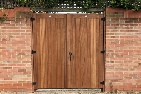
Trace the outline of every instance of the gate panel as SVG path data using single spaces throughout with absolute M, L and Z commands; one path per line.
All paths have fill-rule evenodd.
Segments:
M 104 67 L 103 58 L 101 52 L 103 49 L 103 41 L 102 43 L 103 37 L 103 27 L 101 19 L 103 16 L 104 15 L 90 14 L 80 14 L 75 15 L 69 14 L 67 16 L 67 55 L 68 53 L 67 62 L 68 60 L 67 67 L 67 84 L 68 82 L 67 88 L 99 88 L 101 87 L 100 84 L 101 81 L 104 81 L 104 76 L 101 76 L 104 74 L 104 70 L 100 69 Z M 70 53 L 71 51 L 72 55 L 70 56 L 69 52 Z
M 104 16 L 100 14 L 46 14 L 35 14 L 34 17 L 35 17 L 33 32 L 33 48 L 36 52 L 33 57 L 34 66 L 33 67 L 34 75 L 34 79 L 33 79 L 37 84 L 35 85 L 35 89 L 44 88 L 102 88 L 105 86 L 100 84 L 100 82 L 104 81 L 104 61 L 103 63 L 104 56 L 105 55 L 100 52 L 103 50 L 103 21 L 100 19 Z
M 36 17 L 34 23 L 35 27 L 34 25 L 33 35 L 35 41 L 33 47 L 35 51 L 36 49 L 36 54 L 34 54 L 34 80 L 37 84 L 35 85 L 35 89 L 40 88 L 64 88 L 65 73 L 66 53 L 66 15 L 42 14 L 36 14 Z

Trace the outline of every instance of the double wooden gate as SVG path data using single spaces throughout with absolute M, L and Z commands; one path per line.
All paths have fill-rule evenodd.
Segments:
M 104 46 L 103 43 L 103 38 L 104 40 L 103 33 L 103 25 L 104 25 L 102 20 L 103 16 L 102 14 L 36 14 L 33 16 L 35 19 L 33 22 L 33 47 L 32 47 L 36 52 L 33 56 L 33 81 L 37 83 L 34 86 L 35 89 L 44 88 L 104 88 L 104 84 L 99 84 L 104 81 L 104 54 L 100 52 L 102 51 Z

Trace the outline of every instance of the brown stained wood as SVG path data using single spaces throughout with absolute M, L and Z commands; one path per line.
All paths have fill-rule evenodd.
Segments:
M 102 49 L 100 48 L 103 46 L 102 42 L 100 38 L 103 37 L 101 33 L 102 27 L 98 25 L 103 24 L 98 22 L 101 20 L 102 16 L 94 15 L 87 16 L 84 14 L 79 15 L 75 15 L 69 14 L 68 17 L 67 22 L 69 26 L 68 27 L 67 33 L 68 41 L 67 39 L 68 52 L 71 51 L 72 51 L 73 55 L 72 61 L 68 61 L 67 72 L 68 78 L 67 80 L 68 86 L 66 87 L 71 88 L 99 88 L 100 86 L 99 84 L 103 74 L 101 74 L 103 70 L 102 70 L 98 68 L 102 68 L 99 66 L 104 66 L 100 63 L 102 59 L 101 53 L 100 53 Z M 96 16 L 97 18 L 94 17 Z M 101 78 L 99 78 L 100 76 Z
M 76 45 L 76 43 L 75 43 L 77 39 L 76 40 L 77 37 L 75 33 L 76 33 L 76 32 L 75 28 L 76 30 L 75 26 L 76 28 L 75 20 L 71 20 L 71 24 L 73 24 L 72 28 L 71 26 L 71 32 L 70 30 L 71 34 L 70 35 L 71 39 L 69 40 L 71 40 L 71 44 L 70 45 L 72 54 L 72 58 L 70 62 L 71 66 L 72 64 L 71 68 L 72 66 L 75 70 L 74 70 L 70 68 L 71 74 L 70 76 L 74 77 L 73 78 L 73 83 L 72 81 L 73 85 L 77 85 L 76 84 L 76 72 L 73 72 L 77 69 L 75 68 L 77 68 L 75 63 L 77 62 L 75 62 L 76 58 L 75 55 L 76 53 L 75 49 Z M 71 86 L 73 87 L 75 86 Z M 71 15 L 71 17 L 72 17 L 72 16 Z M 68 75 L 69 75 L 69 74 L 68 73 Z
M 77 40 L 75 40 L 77 48 L 76 46 L 75 51 L 75 55 L 76 59 L 75 57 L 75 62 L 80 62 L 81 56 L 80 58 L 81 52 L 80 54 L 81 51 L 80 46 L 81 48 L 80 42 L 81 40 L 79 34 L 80 36 L 80 31 L 81 33 L 79 26 L 80 28 L 80 20 L 81 22 L 80 18 L 78 18 L 74 21 L 76 21 L 75 24 L 75 39 Z M 76 79 L 75 77 L 76 81 L 80 79 L 81 80 L 80 76 L 81 70 L 79 68 L 78 70 L 77 69 L 78 68 L 80 67 L 78 63 L 74 63 L 76 64 L 76 68 L 75 71 L 76 69 L 77 71 L 76 72 Z M 79 87 L 80 85 L 81 84 L 76 82 L 76 87 Z M 76 31 L 77 31 L 77 32 L 76 33 Z
M 48 29 L 49 29 L 49 23 L 46 21 L 49 19 L 45 19 L 45 36 L 46 34 L 45 39 L 47 41 L 44 41 L 46 49 L 45 52 L 48 53 L 49 53 L 49 39 L 48 41 L 49 36 L 47 38 L 47 35 L 49 35 Z M 48 87 L 48 75 L 46 74 L 49 74 L 47 66 L 48 67 L 49 66 L 48 63 L 45 63 L 44 67 L 46 71 L 45 70 L 44 79 L 45 79 L 44 82 L 43 87 Z M 49 55 L 45 55 L 46 62 L 49 62 Z
M 58 64 L 60 62 L 64 62 L 58 65 L 57 66 L 58 70 L 59 70 L 61 71 L 57 71 L 58 75 L 57 77 L 60 78 L 64 77 L 61 81 L 57 81 L 58 85 L 57 83 L 58 86 L 56 87 L 61 88 L 59 87 L 64 88 L 60 86 L 64 86 L 65 88 L 65 79 L 66 73 L 65 75 L 66 71 L 65 73 L 66 65 L 66 28 L 64 28 L 66 25 L 66 20 L 61 19 L 60 19 L 56 22 L 60 22 L 58 24 L 58 28 L 59 32 L 62 32 L 57 34 L 60 34 L 58 35 L 58 39 L 59 39 L 61 40 L 57 43 L 59 44 L 58 47 L 59 48 L 58 51 Z M 64 27 L 60 27 L 60 25 L 63 26 L 64 24 Z M 61 53 L 64 52 L 64 54 Z M 61 47 L 64 46 L 63 48 Z M 66 19 L 66 15 L 65 18 Z M 63 57 L 65 58 L 62 58 Z M 58 67 L 59 66 L 61 67 Z
M 88 86 L 92 87 L 93 80 L 91 78 L 91 73 L 92 75 L 91 71 L 91 48 L 92 50 L 91 45 L 92 45 L 91 42 L 92 41 L 94 40 L 91 40 L 91 20 L 93 19 L 87 18 L 87 23 L 86 21 L 87 26 L 86 24 L 87 31 L 90 31 L 85 33 L 87 33 L 87 61 L 90 62 L 89 64 L 88 62 L 89 69 L 88 67 L 88 71 L 90 71 L 90 78 L 89 76 L 90 80 L 88 78 L 87 81 L 88 83 L 92 83 Z
M 64 66 L 65 64 L 64 69 L 65 69 L 64 74 L 64 79 L 65 83 L 64 81 L 65 88 L 67 88 L 67 26 L 66 27 L 65 29 L 61 28 L 63 29 L 65 33 L 64 34 L 65 38 L 64 42 L 65 46 L 64 45 L 65 52 L 63 60 L 64 62 Z M 67 20 L 64 20 L 62 23 L 63 24 L 67 25 L 67 24 Z M 67 16 L 66 14 L 65 17 L 67 19 Z M 62 40 L 63 40 L 63 39 L 62 38 Z M 61 45 L 62 45 L 62 44 L 61 43 Z M 63 50 L 63 49 L 62 48 L 62 50 Z M 63 71 L 63 70 L 62 69 L 62 71 Z
M 32 30 L 33 28 L 32 33 L 32 50 L 36 51 L 36 46 L 35 42 L 37 41 L 36 38 L 36 30 L 35 32 L 36 26 L 36 21 L 33 21 L 32 28 L 33 26 Z M 35 82 L 37 78 L 36 76 L 35 76 L 37 72 L 36 72 L 35 68 L 36 70 L 36 65 L 35 67 L 36 63 L 35 60 L 36 62 L 36 55 L 34 54 L 32 54 L 32 67 L 33 65 L 32 70 L 32 75 L 33 73 L 32 78 L 32 82 Z M 37 87 L 37 86 L 33 86 L 33 90 L 38 88 Z M 36 15 L 34 13 L 33 17 L 36 18 Z
M 64 14 L 56 14 L 58 15 L 54 14 L 47 14 L 39 13 L 41 14 L 36 14 L 37 17 L 42 18 L 63 18 L 64 20 Z
M 36 54 L 33 55 L 35 55 L 34 59 L 35 58 L 34 64 L 35 76 L 33 77 L 37 78 L 33 81 L 36 82 L 36 86 L 35 84 L 36 90 L 40 84 L 39 81 L 40 74 L 39 76 L 37 75 L 41 73 L 39 73 L 40 68 L 38 68 L 39 64 L 39 59 L 37 58 L 41 58 L 38 56 L 40 56 L 40 52 L 38 51 L 39 47 L 38 45 L 39 41 L 38 38 L 39 40 L 39 36 L 38 36 L 40 28 L 39 25 L 40 27 L 40 20 L 38 17 L 35 21 L 36 25 L 35 23 L 35 28 L 34 32 L 36 33 L 35 38 L 36 42 L 35 40 L 34 43 L 36 45 L 34 45 L 36 49 L 35 48 Z M 34 25 L 34 24 L 33 23 L 33 25 Z
M 100 19 L 104 16 L 100 14 L 46 14 L 36 14 L 35 19 L 34 26 L 33 31 L 34 29 L 33 36 L 33 49 L 37 51 L 34 57 L 33 62 L 34 60 L 34 81 L 38 83 L 35 85 L 35 89 L 42 88 L 103 88 L 103 85 L 100 84 L 100 82 L 104 81 L 104 62 L 103 60 L 104 56 L 101 52 L 103 49 L 103 23 Z M 72 52 L 71 62 L 70 57 L 69 52 Z
M 71 88 L 81 88 L 79 87 L 83 88 L 83 83 L 83 82 L 84 82 L 85 84 L 85 81 L 80 81 L 83 80 L 83 77 L 82 77 L 85 72 L 85 71 L 82 70 L 84 69 L 80 69 L 84 67 L 83 58 L 80 58 L 84 55 L 82 55 L 83 51 L 82 47 L 85 42 L 84 41 L 83 35 L 85 35 L 83 31 L 85 31 L 82 29 L 86 29 L 83 27 L 85 27 L 85 23 L 82 22 L 82 25 L 81 23 L 81 19 L 77 18 L 78 19 L 72 19 L 73 15 L 68 15 L 68 17 L 67 21 L 70 21 L 66 23 L 70 24 L 67 26 L 69 26 L 68 29 L 68 38 L 67 42 L 68 41 L 67 45 L 68 49 L 68 53 L 71 52 L 72 52 L 72 58 L 70 62 L 70 56 L 68 60 L 69 62 L 67 67 L 68 73 L 67 71 L 68 77 L 68 86 L 66 87 Z M 81 64 L 78 63 L 83 63 Z M 85 46 L 84 48 L 86 48 Z M 82 83 L 81 83 L 79 82 L 82 82 Z M 83 19 L 82 20 L 83 22 Z M 85 53 L 84 54 L 85 56 Z
M 80 25 L 81 23 L 80 32 L 80 58 L 81 56 L 80 62 L 75 62 L 79 64 L 80 68 L 80 73 L 81 71 L 80 76 L 81 77 L 80 80 L 82 82 L 79 82 L 80 84 L 79 88 L 81 85 L 82 88 L 86 88 L 89 87 L 90 83 L 86 82 L 87 79 L 89 79 L 90 74 L 89 76 L 90 72 L 89 70 L 87 73 L 87 69 L 89 68 L 88 64 L 89 65 L 88 63 L 91 63 L 87 61 L 87 36 L 86 38 L 87 34 L 86 32 L 90 32 L 86 30 L 86 22 L 87 18 L 83 18 L 82 17 L 81 21 Z
M 102 28 L 103 32 L 103 50 L 107 51 L 106 50 L 106 21 L 104 21 L 103 24 L 103 30 Z M 106 59 L 105 61 L 106 57 L 106 51 L 103 55 L 103 65 L 102 63 L 103 67 L 103 78 L 105 82 L 105 71 L 106 73 L 105 68 L 106 70 L 105 66 L 105 63 Z M 105 90 L 105 83 L 103 86 L 103 93 Z M 104 12 L 104 17 L 106 17 L 106 12 Z
M 51 76 L 50 81 L 51 79 L 51 87 L 50 88 L 56 87 L 56 76 L 57 78 L 56 73 L 56 62 L 57 64 L 56 55 L 56 50 L 55 52 L 56 47 L 56 43 L 57 39 L 56 41 L 55 30 L 55 19 L 53 18 L 52 17 L 50 21 L 52 22 L 50 23 L 51 25 L 50 29 L 51 27 L 51 37 L 52 37 L 50 41 L 51 43 L 50 42 L 51 46 L 51 49 L 50 47 L 51 53 L 51 67 L 50 65 L 51 70 L 51 74 L 48 76 Z M 58 33 L 57 31 L 56 33 Z
M 37 53 L 36 56 L 36 64 L 34 70 L 37 70 L 33 72 L 36 72 L 34 76 L 37 83 L 36 88 L 64 88 L 64 74 L 65 68 L 64 64 L 66 63 L 66 58 L 63 56 L 66 56 L 66 44 L 65 40 L 66 36 L 65 37 L 66 29 L 66 16 L 62 15 L 61 14 L 61 18 L 59 17 L 54 17 L 58 15 L 54 15 L 53 17 L 47 18 L 42 18 L 42 15 L 40 18 L 39 13 L 38 16 L 36 18 L 36 27 L 35 29 L 37 34 L 35 36 L 38 38 L 35 38 L 34 45 L 35 43 Z M 65 18 L 62 18 L 63 17 Z
M 68 84 L 70 87 L 72 82 L 68 82 L 70 81 L 71 81 L 71 79 L 70 75 L 67 74 L 72 72 L 70 70 L 70 65 L 71 61 L 70 63 L 70 57 L 69 52 L 71 51 L 70 47 L 71 49 L 70 44 L 70 35 L 71 31 L 70 33 L 72 27 L 71 26 L 71 16 L 69 13 L 67 16 L 67 35 L 66 33 L 67 39 L 67 51 L 66 55 L 67 59 L 66 57 L 67 61 L 66 64 L 67 62 L 66 67 L 66 81 L 67 83 L 65 85 L 68 89 Z
M 96 38 L 96 33 L 94 32 L 96 27 L 95 23 L 96 25 L 95 20 L 96 19 L 91 19 L 91 23 L 90 27 L 91 25 L 90 31 L 91 29 L 90 33 L 91 31 L 91 50 L 90 48 L 91 52 L 91 68 L 90 66 L 91 70 L 91 87 L 97 87 L 96 82 L 97 84 L 96 78 L 97 80 L 96 76 L 97 78 L 96 73 L 97 70 L 96 69 L 96 60 L 95 62 L 96 58 L 96 53 L 94 53 L 96 49 L 95 42 L 96 44 L 95 40 L 96 42 L 95 36 Z
M 102 58 L 100 57 L 101 51 L 102 50 L 100 46 L 101 42 L 100 41 L 100 30 L 99 23 L 100 25 L 99 20 L 100 19 L 96 19 L 96 25 L 95 23 L 96 27 L 96 45 L 95 43 L 96 47 L 96 59 L 97 65 L 96 63 L 97 73 L 97 84 L 99 88 L 100 84 L 100 80 L 99 77 L 101 73 L 99 68 L 100 64 L 98 63 L 100 63 Z
M 46 51 L 45 41 L 44 43 L 44 41 L 46 36 L 45 27 L 45 18 L 41 18 L 40 21 L 40 26 L 41 24 L 40 28 L 40 32 L 38 36 L 40 36 L 40 45 L 39 43 L 40 47 L 40 51 L 39 49 L 40 53 L 40 58 L 41 70 L 40 71 L 42 72 L 40 76 L 42 77 L 40 79 L 41 81 L 41 88 L 45 87 L 43 86 L 44 84 L 44 80 L 41 79 L 45 79 L 44 78 L 46 69 L 45 71 L 45 68 L 47 67 L 44 67 L 46 63 L 45 56 L 46 56 L 44 52 Z
M 101 42 L 100 41 L 99 32 L 100 32 L 99 28 L 100 30 L 99 23 L 99 19 L 96 19 L 95 22 L 95 35 L 96 33 L 95 40 L 95 48 L 96 46 L 95 51 L 96 55 L 95 53 L 96 57 L 95 55 L 96 69 L 97 72 L 96 73 L 97 80 L 96 80 L 98 88 L 100 84 L 99 81 L 100 83 L 99 76 L 100 73 L 99 68 L 99 62 L 101 58 L 99 57 L 101 53 L 100 51 L 100 47 L 99 47 Z
M 99 78 L 100 82 L 104 81 L 104 72 L 105 68 L 104 63 L 105 65 L 104 60 L 104 54 L 100 54 L 100 55 L 99 59 L 100 57 L 99 65 L 99 72 L 100 70 Z M 99 20 L 99 24 L 100 30 L 99 35 L 100 39 L 99 37 L 100 41 L 100 46 L 99 44 L 100 50 L 103 50 L 104 48 L 104 43 L 103 38 L 104 40 L 103 33 L 104 33 L 103 30 L 103 24 L 104 26 L 103 21 Z M 104 88 L 104 85 L 100 84 L 99 88 Z
M 98 81 L 97 79 L 98 87 L 100 88 L 104 88 L 104 85 L 100 84 L 100 82 L 104 81 L 104 60 L 103 62 L 104 57 L 102 56 L 105 54 L 100 53 L 103 49 L 103 21 L 102 23 L 101 19 L 96 19 L 96 28 L 97 26 L 96 31 L 97 31 L 96 34 L 97 34 L 96 41 L 97 39 L 96 46 L 97 51 L 96 49 L 97 53 L 96 51 L 97 58 L 96 56 L 96 62 L 98 62 L 97 64 L 97 68 L 98 74 L 97 72 L 97 77 Z
M 47 54 L 48 56 L 48 63 L 46 64 L 48 64 L 47 68 L 48 70 L 48 74 L 47 75 L 48 79 L 47 83 L 48 83 L 47 87 L 50 88 L 51 88 L 52 84 L 51 81 L 52 83 L 51 75 L 52 77 L 51 73 L 51 70 L 52 66 L 51 68 L 52 64 L 51 66 L 52 60 L 52 43 L 51 45 L 52 41 L 52 37 L 51 28 L 50 29 L 51 25 L 51 19 L 47 19 L 48 27 L 47 25 L 48 29 L 47 31 L 49 32 L 48 35 L 48 49 L 49 49 Z
M 78 15 L 74 14 L 70 14 L 73 15 L 73 18 L 91 18 L 94 19 L 92 18 L 98 19 L 96 18 L 101 19 L 103 16 L 103 14 L 76 14 Z

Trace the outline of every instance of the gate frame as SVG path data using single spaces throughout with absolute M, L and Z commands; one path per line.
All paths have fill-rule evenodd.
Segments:
M 103 53 L 103 57 L 104 69 L 104 81 L 100 84 L 104 84 L 103 85 L 104 88 L 101 88 L 101 91 L 104 92 L 105 90 L 105 74 L 106 70 L 105 69 L 105 65 L 106 51 L 106 7 L 103 11 L 103 9 L 89 9 L 87 12 L 82 9 L 73 10 L 63 9 L 59 10 L 49 9 L 48 10 L 44 9 L 32 9 L 33 11 L 37 11 L 37 10 L 41 12 L 41 11 L 45 11 L 46 13 L 50 13 L 65 12 L 77 12 L 77 13 L 81 12 L 86 14 L 88 13 L 92 14 L 90 13 L 94 14 L 92 13 L 98 13 L 103 12 L 103 18 L 101 19 L 103 22 L 103 51 L 100 52 Z M 36 82 L 34 82 L 34 67 L 33 54 L 37 52 L 32 50 L 33 48 L 33 35 L 34 37 L 33 32 L 34 25 L 33 24 L 34 22 L 32 21 L 36 20 L 35 17 L 36 19 L 35 14 L 37 13 L 32 13 L 31 16 L 31 20 L 30 18 L 31 22 L 32 31 L 32 35 L 31 39 L 32 37 L 31 42 L 32 40 L 31 48 L 32 52 L 31 50 L 32 58 L 32 92 L 35 92 L 36 90 L 34 85 L 36 85 Z

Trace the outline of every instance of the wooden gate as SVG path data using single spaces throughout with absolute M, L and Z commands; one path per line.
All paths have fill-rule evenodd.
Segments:
M 33 21 L 33 47 L 32 47 L 36 52 L 33 56 L 33 81 L 37 83 L 34 87 L 35 89 L 44 88 L 104 88 L 104 85 L 103 85 L 99 83 L 104 81 L 104 54 L 100 52 L 102 51 L 104 46 L 103 39 L 104 39 L 103 34 L 103 21 L 100 19 L 104 17 L 103 16 L 102 14 L 36 14 L 34 15 L 35 21 Z

